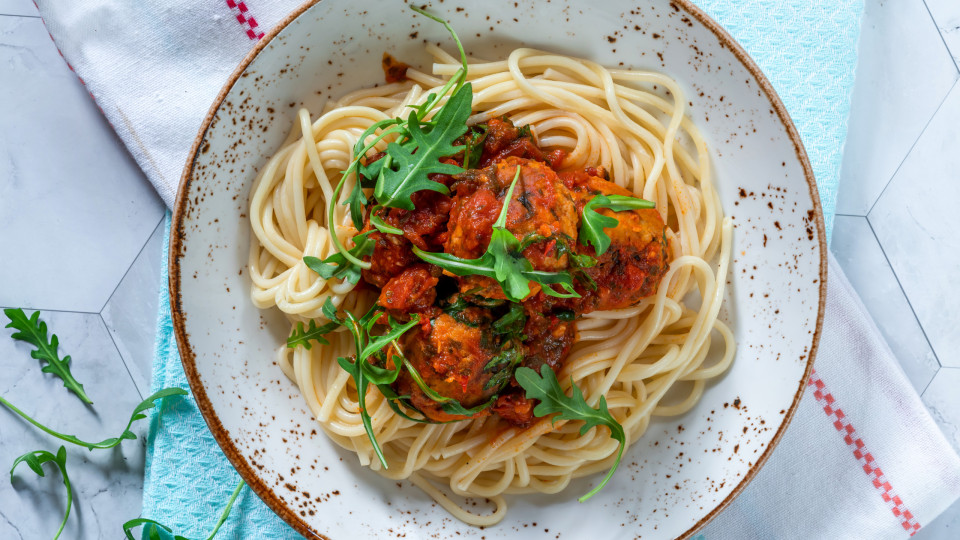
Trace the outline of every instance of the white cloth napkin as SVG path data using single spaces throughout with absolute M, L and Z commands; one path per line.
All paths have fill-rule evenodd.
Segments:
M 937 428 L 837 264 L 830 260 L 826 319 L 815 371 L 795 418 L 768 463 L 730 507 L 700 532 L 709 538 L 899 538 L 914 534 L 960 497 L 960 459 Z M 261 36 L 301 2 L 294 0 L 266 2 L 171 0 L 156 2 L 93 0 L 74 2 L 38 0 L 40 12 L 57 44 L 169 207 L 173 202 L 187 153 L 210 104 L 232 70 Z

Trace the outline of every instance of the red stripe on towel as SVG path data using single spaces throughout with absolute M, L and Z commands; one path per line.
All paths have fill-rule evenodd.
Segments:
M 250 12 L 244 1 L 226 0 L 226 4 L 233 12 L 238 22 L 245 31 L 248 37 L 252 40 L 258 40 L 265 36 L 263 32 L 259 31 L 257 22 Z
M 813 371 L 808 382 L 808 386 L 812 387 L 814 396 L 826 414 L 834 420 L 833 425 L 843 436 L 844 440 L 853 450 L 853 455 L 858 461 L 876 489 L 880 491 L 881 497 L 889 506 L 894 516 L 900 521 L 903 528 L 913 536 L 921 527 L 887 480 L 872 454 L 868 451 L 863 440 L 859 438 L 856 431 L 843 412 L 835 403 L 835 399 L 828 391 L 817 373 Z

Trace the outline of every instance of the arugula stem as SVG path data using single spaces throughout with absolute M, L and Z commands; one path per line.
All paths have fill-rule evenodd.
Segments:
M 617 457 L 615 461 L 615 465 L 611 467 L 606 475 L 600 483 L 590 491 L 584 495 L 578 498 L 578 502 L 583 503 L 601 490 L 609 481 L 611 479 L 617 468 L 616 464 L 618 464 L 621 460 L 624 449 L 624 444 L 620 443 L 619 449 Z
M 222 512 L 220 517 L 213 530 L 207 538 L 207 540 L 212 540 L 216 535 L 229 516 L 236 499 L 244 486 L 246 485 L 242 479 L 236 487 Z
M 72 435 L 63 434 L 53 430 L 36 421 L 0 395 L 0 404 L 4 405 L 40 430 L 60 440 L 92 450 L 97 449 L 109 449 L 117 446 L 124 440 L 137 438 L 129 429 L 135 421 L 145 418 L 143 412 L 154 407 L 157 400 L 174 395 L 184 395 L 188 392 L 178 388 L 165 388 L 150 396 L 140 403 L 135 409 L 122 433 L 119 437 L 109 438 L 96 443 L 86 442 Z
M 383 139 L 390 134 L 402 132 L 404 128 L 400 125 L 396 125 L 394 126 L 382 131 L 379 135 L 376 136 L 372 142 L 364 145 L 361 150 L 357 151 L 355 150 L 356 157 L 351 163 L 347 170 L 343 171 L 343 176 L 345 177 L 356 170 L 361 159 Z
M 51 429 L 39 423 L 1 396 L 0 397 L 0 402 L 34 426 L 52 436 L 61 440 L 85 447 L 92 450 L 96 445 L 82 441 L 74 436 L 62 434 Z
M 460 55 L 462 67 L 451 79 L 452 81 L 459 76 L 464 79 L 467 71 L 467 59 L 463 46 L 458 36 L 450 24 L 445 20 L 429 13 L 419 7 L 410 5 L 411 9 L 420 14 L 442 24 L 447 30 L 456 44 Z M 456 88 L 459 89 L 463 82 L 461 79 Z
M 346 181 L 347 176 L 343 175 L 335 190 L 328 205 L 328 227 L 334 247 L 343 257 L 355 265 L 363 269 L 369 269 L 372 263 L 362 261 L 351 254 L 340 241 L 338 237 L 334 214 L 337 201 Z

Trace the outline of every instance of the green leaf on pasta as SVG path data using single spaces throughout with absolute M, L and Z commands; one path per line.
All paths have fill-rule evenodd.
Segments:
M 523 367 L 518 368 L 515 373 L 516 380 L 526 392 L 526 397 L 541 401 L 534 409 L 535 416 L 544 417 L 554 414 L 553 423 L 561 419 L 583 421 L 580 431 L 581 436 L 591 429 L 600 426 L 606 426 L 610 431 L 610 436 L 620 443 L 618 454 L 610 470 L 598 486 L 579 499 L 580 503 L 593 496 L 609 482 L 621 459 L 626 442 L 626 436 L 622 425 L 614 419 L 608 410 L 605 397 L 601 396 L 596 410 L 587 404 L 581 391 L 571 380 L 572 396 L 566 396 L 554 372 L 549 366 L 543 365 L 539 374 L 531 368 Z
M 616 227 L 620 222 L 616 218 L 600 214 L 597 209 L 604 208 L 617 212 L 629 210 L 654 208 L 655 204 L 653 202 L 638 198 L 619 195 L 606 195 L 600 194 L 591 199 L 583 208 L 579 237 L 581 244 L 593 246 L 598 256 L 606 252 L 610 245 L 611 239 L 603 229 Z

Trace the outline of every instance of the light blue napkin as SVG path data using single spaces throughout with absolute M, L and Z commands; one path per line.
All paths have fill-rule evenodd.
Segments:
M 771 81 L 798 128 L 816 175 L 829 237 L 831 231 L 856 60 L 862 0 L 700 0 L 695 2 L 730 32 L 743 45 Z M 192 398 L 165 401 L 160 412 L 152 416 L 148 439 L 142 515 L 163 522 L 180 534 L 193 538 L 206 536 L 239 479 L 212 437 Z M 218 538 L 297 538 L 297 534 L 248 490 L 244 491 Z M 167 242 L 165 238 L 161 295 L 152 389 L 170 386 L 188 388 L 173 335 L 167 286 Z

